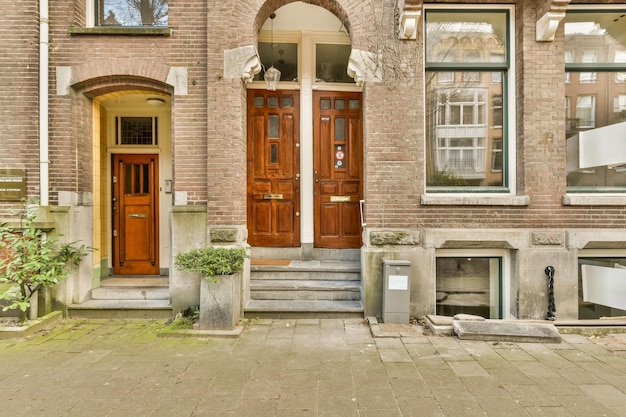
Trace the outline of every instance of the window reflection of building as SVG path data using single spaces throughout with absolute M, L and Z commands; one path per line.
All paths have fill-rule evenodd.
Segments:
M 622 134 L 611 133 L 615 138 L 609 138 L 599 128 L 624 123 L 624 128 L 616 126 L 618 132 L 626 132 L 626 114 L 623 110 L 621 97 L 626 95 L 626 79 L 623 75 L 626 68 L 626 44 L 622 29 L 615 18 L 624 12 L 573 12 L 568 13 L 565 24 L 566 46 L 565 56 L 566 68 L 565 86 L 566 134 L 568 146 L 568 168 L 567 183 L 569 191 L 601 190 L 612 191 L 626 191 L 626 171 L 621 167 L 626 167 L 626 158 L 621 162 L 615 160 L 615 149 L 624 147 L 623 143 L 619 141 Z M 590 151 L 594 153 L 593 163 L 585 163 Z
M 427 100 L 427 186 L 468 186 L 472 187 L 504 186 L 504 125 L 503 80 L 506 76 L 506 30 L 506 13 L 487 13 L 487 17 L 470 12 L 456 14 L 437 13 L 432 19 L 427 18 Z M 487 71 L 488 66 L 494 66 L 501 70 Z M 446 66 L 453 67 L 455 71 L 445 70 Z M 466 67 L 473 66 L 478 66 L 477 71 Z M 429 67 L 437 69 L 429 72 Z

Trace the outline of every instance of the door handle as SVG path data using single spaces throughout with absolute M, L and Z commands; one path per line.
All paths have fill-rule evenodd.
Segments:
M 296 173 L 295 178 L 296 181 L 299 180 L 300 176 L 300 174 L 298 173 Z

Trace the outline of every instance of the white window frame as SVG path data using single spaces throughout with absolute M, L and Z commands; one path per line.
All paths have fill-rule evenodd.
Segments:
M 490 258 L 501 258 L 501 276 L 499 276 L 499 294 L 490 294 L 491 300 L 490 309 L 494 308 L 493 297 L 499 297 L 501 304 L 499 307 L 502 313 L 501 319 L 506 319 L 513 318 L 511 314 L 511 290 L 512 270 L 511 251 L 504 249 L 439 249 L 435 251 L 435 265 L 437 258 L 469 258 L 473 257 Z M 433 289 L 434 288 L 433 298 L 436 306 L 436 283 L 437 279 L 435 266 L 433 277 L 434 281 Z
M 583 120 L 580 116 L 582 111 L 589 112 L 589 119 L 583 119 L 585 123 L 578 123 L 577 128 L 595 128 L 595 122 L 596 102 L 595 95 L 580 95 L 577 97 L 576 110 L 576 117 L 579 121 L 583 121 Z M 580 105 L 582 99 L 590 99 L 590 106 L 586 106 L 584 107 Z
M 487 187 L 478 191 L 466 190 L 462 187 L 451 187 L 450 191 L 439 189 L 435 192 L 429 192 L 425 186 L 427 197 L 423 196 L 421 204 L 439 204 L 448 201 L 452 195 L 455 201 L 460 197 L 460 202 L 469 197 L 475 197 L 481 200 L 483 205 L 499 204 L 499 196 L 516 196 L 517 192 L 516 173 L 517 159 L 516 146 L 516 76 L 516 57 L 515 48 L 516 44 L 515 19 L 515 5 L 492 5 L 463 5 L 464 10 L 481 12 L 479 10 L 497 10 L 508 11 L 509 21 L 508 45 L 509 67 L 506 73 L 506 83 L 503 83 L 503 94 L 506 98 L 506 111 L 504 116 L 506 120 L 506 129 L 503 129 L 503 137 L 506 153 L 503 149 L 503 164 L 505 168 L 504 179 L 504 189 L 491 190 Z M 424 4 L 423 18 L 425 18 L 427 10 L 458 10 L 460 6 L 449 4 Z M 502 204 L 518 204 L 507 199 L 503 199 Z M 524 205 L 526 200 L 524 198 L 519 204 Z M 426 142 L 423 151 L 426 156 Z M 424 44 L 426 43 L 424 30 Z M 426 120 L 423 125 L 426 126 Z

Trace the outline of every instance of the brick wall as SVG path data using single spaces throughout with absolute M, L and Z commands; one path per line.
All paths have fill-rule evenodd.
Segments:
M 38 135 L 38 69 L 39 55 L 38 3 L 34 2 L 17 1 L 13 2 L 2 2 L 3 7 L 0 20 L 0 83 L 2 90 L 0 97 L 0 168 L 27 169 L 27 194 L 29 198 L 38 197 L 39 168 Z M 16 204 L 0 202 L 0 215 L 7 213 L 7 208 Z

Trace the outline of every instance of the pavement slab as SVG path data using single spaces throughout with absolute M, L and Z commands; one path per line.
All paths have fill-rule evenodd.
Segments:
M 51 330 L 22 339 L 0 340 L 0 396 L 2 415 L 62 417 L 172 417 L 314 417 L 529 417 L 626 416 L 626 336 L 618 334 L 588 336 L 563 334 L 562 343 L 461 340 L 457 337 L 404 331 L 373 333 L 367 321 L 334 319 L 276 320 L 252 320 L 237 338 L 206 337 L 166 338 L 158 336 L 168 326 L 157 320 L 64 320 Z

